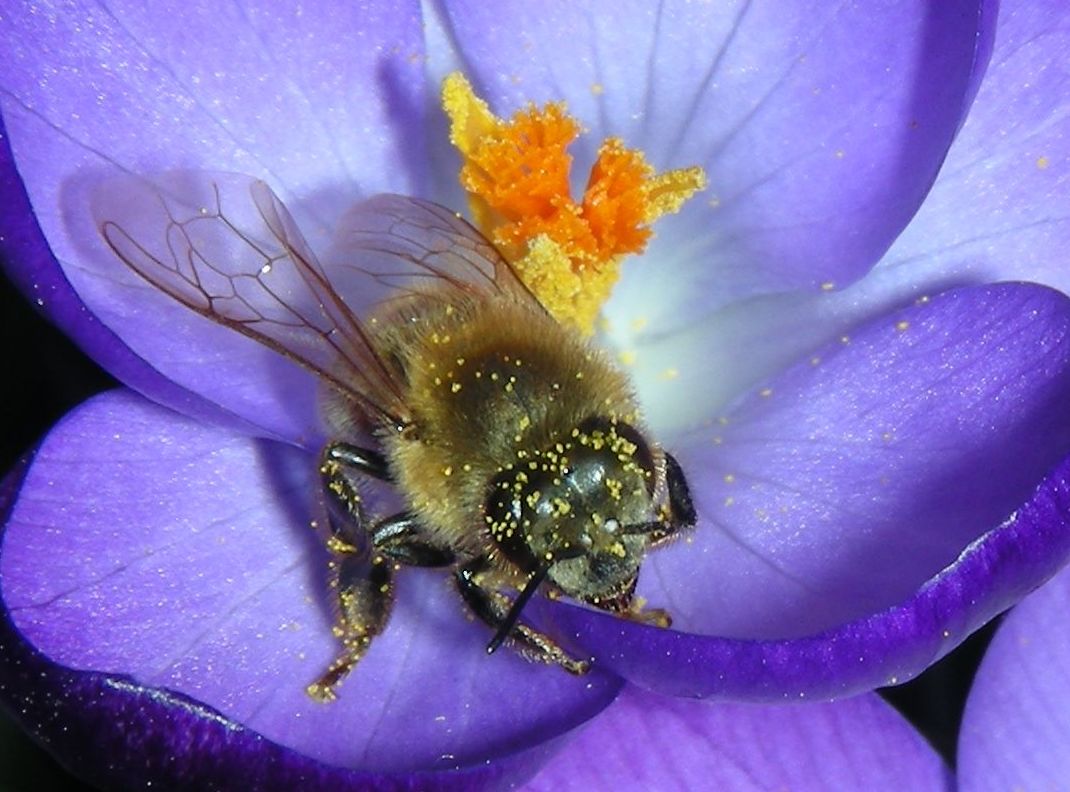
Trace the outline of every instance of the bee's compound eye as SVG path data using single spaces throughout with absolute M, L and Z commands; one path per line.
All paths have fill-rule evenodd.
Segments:
M 640 470 L 644 472 L 648 492 L 653 493 L 655 484 L 654 477 L 655 465 L 653 455 L 647 441 L 637 429 L 628 423 L 597 416 L 592 416 L 581 422 L 577 430 L 586 442 L 605 443 L 620 460 L 628 459 Z
M 522 569 L 530 571 L 538 567 L 536 559 L 526 540 L 526 536 L 531 527 L 531 515 L 525 505 L 531 490 L 529 477 L 518 470 L 504 470 L 495 477 L 488 488 L 485 503 L 485 520 L 492 538 L 507 558 Z

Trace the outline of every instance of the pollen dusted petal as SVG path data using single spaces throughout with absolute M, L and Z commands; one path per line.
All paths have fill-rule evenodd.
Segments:
M 442 102 L 451 123 L 450 139 L 463 156 L 460 181 L 469 195 L 472 214 L 481 229 L 517 267 L 528 286 L 560 321 L 575 325 L 588 334 L 593 331 L 595 318 L 617 279 L 623 255 L 642 252 L 652 234 L 649 225 L 663 214 L 677 211 L 686 199 L 705 186 L 705 173 L 698 167 L 657 174 L 640 151 L 626 148 L 619 138 L 608 138 L 601 146 L 580 203 L 572 199 L 569 178 L 572 160 L 566 149 L 579 135 L 580 125 L 567 114 L 564 103 L 551 103 L 540 109 L 531 105 L 517 112 L 509 122 L 495 117 L 461 74 L 453 73 L 444 82 Z

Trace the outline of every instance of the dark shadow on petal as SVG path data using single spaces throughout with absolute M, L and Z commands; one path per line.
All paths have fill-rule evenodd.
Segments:
M 433 129 L 437 131 L 439 124 L 429 124 L 429 116 L 435 113 L 442 115 L 437 102 L 437 86 L 431 86 L 426 81 L 416 84 L 412 81 L 411 69 L 400 62 L 401 58 L 426 58 L 426 52 L 418 54 L 393 53 L 380 59 L 375 75 L 388 107 L 388 118 L 397 140 L 404 141 L 400 154 L 402 166 L 408 171 L 416 195 L 423 197 L 428 195 L 430 152 L 434 141 L 436 150 L 444 150 L 447 137 L 432 138 L 428 133 Z

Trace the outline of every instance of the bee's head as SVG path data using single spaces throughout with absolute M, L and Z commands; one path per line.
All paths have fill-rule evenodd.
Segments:
M 649 542 L 649 534 L 662 527 L 663 518 L 655 504 L 656 468 L 649 445 L 632 425 L 599 417 L 587 420 L 550 448 L 518 453 L 517 463 L 503 469 L 491 484 L 486 505 L 486 518 L 492 537 L 504 556 L 531 575 L 545 568 L 545 576 L 569 596 L 596 604 L 620 595 L 632 585 Z

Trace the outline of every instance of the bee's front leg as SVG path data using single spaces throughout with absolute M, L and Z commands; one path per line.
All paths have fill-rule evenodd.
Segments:
M 456 583 L 466 603 L 476 616 L 496 630 L 507 618 L 512 603 L 505 595 L 484 585 L 482 579 L 486 566 L 485 559 L 480 558 L 459 567 L 455 574 Z M 557 664 L 572 674 L 581 675 L 589 670 L 590 662 L 573 658 L 549 637 L 519 621 L 509 634 L 508 641 L 521 655 L 532 661 Z
M 648 538 L 650 548 L 654 548 L 678 537 L 680 533 L 694 527 L 697 517 L 687 482 L 680 465 L 672 455 L 665 451 L 664 457 L 669 507 L 669 520 L 665 522 L 657 521 L 636 526 L 636 531 L 645 534 Z M 666 628 L 672 627 L 672 618 L 669 612 L 660 608 L 646 608 L 646 602 L 634 594 L 638 579 L 638 572 L 617 595 L 599 600 L 586 600 L 590 604 L 635 622 Z
M 672 455 L 665 451 L 664 457 L 666 469 L 666 477 L 671 515 L 671 521 L 662 535 L 653 538 L 652 545 L 653 546 L 672 538 L 681 531 L 693 528 L 697 520 L 697 515 L 686 479 L 680 465 Z
M 672 616 L 665 610 L 660 608 L 646 608 L 646 603 L 643 598 L 634 596 L 638 580 L 637 573 L 617 595 L 608 598 L 586 599 L 584 601 L 601 609 L 636 622 L 666 628 L 672 627 Z

